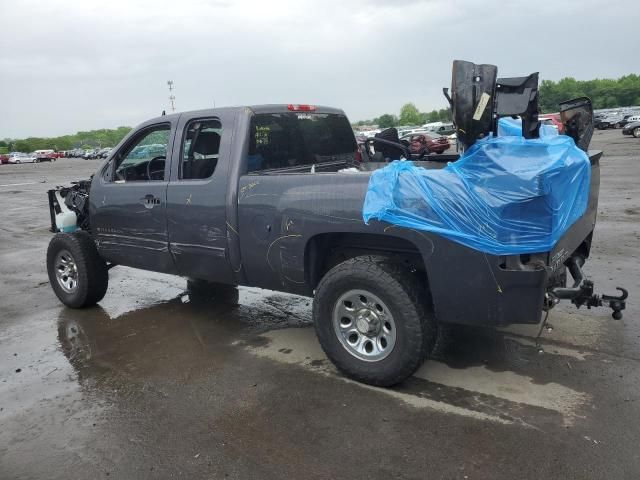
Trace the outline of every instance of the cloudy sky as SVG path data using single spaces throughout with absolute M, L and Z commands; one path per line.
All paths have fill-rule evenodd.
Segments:
M 177 111 L 214 106 L 265 103 L 317 103 L 344 108 L 352 121 L 397 112 L 403 103 L 413 101 L 422 111 L 446 107 L 440 89 L 449 84 L 452 59 L 497 64 L 501 76 L 524 75 L 538 70 L 543 79 L 611 77 L 640 72 L 639 0 L 557 0 L 553 1 L 513 0 L 271 0 L 266 1 L 222 0 L 178 0 L 120 1 L 70 0 L 64 1 L 0 0 L 0 137 L 52 136 L 90 129 L 134 125 L 169 108 L 167 80 L 174 80 Z

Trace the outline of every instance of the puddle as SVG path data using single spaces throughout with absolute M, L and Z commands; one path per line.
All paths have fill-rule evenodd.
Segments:
M 390 389 L 371 387 L 355 382 L 350 382 L 363 388 L 372 389 L 400 400 L 411 406 L 422 408 L 431 408 L 438 411 L 502 423 L 513 423 L 535 428 L 543 428 L 547 425 L 556 424 L 573 425 L 579 416 L 579 412 L 591 401 L 589 395 L 554 382 L 541 383 L 526 375 L 506 370 L 499 372 L 482 365 L 454 368 L 437 360 L 429 360 L 413 376 L 402 384 Z M 244 345 L 247 350 L 256 355 L 287 364 L 298 365 L 320 374 L 337 376 L 349 382 L 336 371 L 322 351 L 311 328 L 296 328 L 268 332 L 262 335 L 260 342 Z M 236 345 L 244 343 L 237 340 Z

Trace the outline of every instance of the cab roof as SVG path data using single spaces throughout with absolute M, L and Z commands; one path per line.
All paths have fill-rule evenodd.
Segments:
M 262 104 L 260 105 L 252 105 L 224 107 L 186 111 L 163 115 L 145 121 L 144 124 L 161 121 L 168 121 L 176 119 L 181 115 L 207 115 L 205 116 L 242 111 L 249 111 L 254 114 L 283 113 L 295 113 L 297 112 L 289 108 L 291 104 Z M 345 115 L 343 110 L 327 106 L 313 105 L 314 110 L 310 111 L 304 110 L 297 113 L 307 113 L 334 114 Z

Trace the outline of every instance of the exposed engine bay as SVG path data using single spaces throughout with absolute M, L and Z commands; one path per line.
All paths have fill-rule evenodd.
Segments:
M 56 217 L 65 210 L 68 210 L 75 213 L 77 219 L 76 224 L 79 229 L 91 232 L 89 209 L 89 194 L 91 186 L 91 179 L 87 179 L 73 182 L 71 187 L 57 187 L 48 191 L 49 205 L 51 221 L 51 232 L 57 232 L 61 229 L 57 226 Z

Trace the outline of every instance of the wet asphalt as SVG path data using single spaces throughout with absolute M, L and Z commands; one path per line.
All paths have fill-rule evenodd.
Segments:
M 310 299 L 251 288 L 240 288 L 240 304 L 197 302 L 186 294 L 183 279 L 120 267 L 111 270 L 108 294 L 98 307 L 81 311 L 61 306 L 48 284 L 44 260 L 50 233 L 46 189 L 91 175 L 99 162 L 65 158 L 53 164 L 0 166 L 0 479 L 188 478 L 277 479 L 397 478 L 416 479 L 640 479 L 640 273 L 640 140 L 622 136 L 619 131 L 596 132 L 591 147 L 604 150 L 598 223 L 586 271 L 599 292 L 613 293 L 616 285 L 629 288 L 630 300 L 623 321 L 614 321 L 606 309 L 589 310 L 558 306 L 548 318 L 553 330 L 543 332 L 542 355 L 534 343 L 537 327 L 515 327 L 502 331 L 464 329 L 453 333 L 449 342 L 408 381 L 392 389 L 378 389 L 354 383 L 335 372 L 318 347 L 311 324 Z

